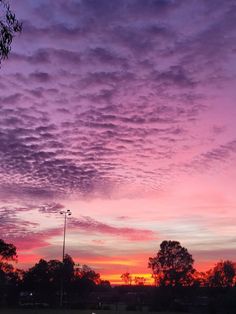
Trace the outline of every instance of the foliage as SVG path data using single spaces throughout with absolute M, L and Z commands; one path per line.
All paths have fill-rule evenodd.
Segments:
M 81 266 L 83 267 L 78 266 L 76 270 L 76 276 L 81 279 L 86 280 L 88 280 L 94 282 L 96 284 L 100 284 L 101 280 L 100 278 L 100 274 L 95 272 L 95 271 L 88 266 L 86 265 Z
M 34 295 L 37 302 L 42 302 L 54 305 L 58 304 L 61 285 L 63 279 L 63 284 L 65 296 L 64 298 L 67 303 L 70 296 L 80 296 L 89 294 L 95 287 L 97 285 L 101 283 L 100 274 L 96 272 L 87 265 L 80 266 L 75 264 L 71 256 L 65 254 L 64 263 L 58 260 L 51 260 L 47 261 L 42 259 L 31 268 L 25 272 L 23 279 L 23 289 L 30 292 Z
M 3 15 L 0 20 L 0 61 L 8 57 L 10 51 L 13 38 L 15 34 L 21 32 L 22 28 L 22 24 L 18 21 L 15 15 L 11 10 L 9 5 L 6 1 L 2 0 L 0 0 L 0 10 L 3 11 Z
M 134 280 L 135 284 L 136 285 L 137 285 L 141 286 L 145 284 L 146 280 L 146 278 L 138 276 L 135 276 Z
M 67 254 L 65 256 L 63 266 L 61 262 L 60 265 L 61 268 L 62 266 L 62 275 L 64 283 L 64 285 L 68 287 L 73 280 L 74 278 L 74 270 L 75 264 L 71 256 Z M 61 272 L 61 269 L 60 270 Z
M 150 257 L 149 260 L 148 267 L 152 269 L 153 276 L 155 280 L 156 285 L 167 286 L 179 286 L 177 285 L 187 286 L 191 284 L 192 280 L 192 275 L 194 271 L 193 266 L 194 261 L 191 254 L 188 253 L 187 249 L 181 246 L 179 242 L 175 241 L 163 241 L 160 246 L 160 249 L 155 257 Z
M 128 309 L 141 309 L 144 304 L 149 304 L 151 309 L 160 311 L 173 310 L 188 310 L 190 306 L 195 309 L 224 309 L 233 314 L 236 309 L 235 297 L 236 293 L 236 287 L 235 264 L 230 261 L 221 261 L 211 270 L 207 272 L 198 272 L 193 269 L 193 259 L 186 249 L 181 246 L 179 242 L 173 241 L 163 241 L 156 256 L 149 259 L 149 265 L 157 279 L 159 287 L 145 286 L 145 277 L 137 276 L 133 278 L 129 272 L 124 273 L 120 276 L 126 284 L 119 287 L 112 287 L 108 281 L 101 280 L 100 275 L 87 265 L 76 265 L 71 256 L 66 255 L 63 263 L 56 259 L 47 261 L 42 259 L 27 271 L 20 271 L 7 261 L 16 257 L 16 250 L 15 246 L 0 240 L 1 255 L 0 264 L 0 304 L 15 306 L 19 305 L 24 306 L 58 306 L 59 300 L 61 283 L 63 282 L 64 304 L 76 308 L 88 308 L 92 307 L 97 309 L 110 304 L 117 306 L 118 302 L 125 302 Z M 134 279 L 135 285 L 130 285 Z
M 60 285 L 62 278 L 64 282 L 68 285 L 72 282 L 74 275 L 74 263 L 72 258 L 68 255 L 66 255 L 63 263 L 57 260 L 50 260 L 47 262 L 46 260 L 42 259 L 31 268 L 25 272 L 23 280 L 24 286 L 27 290 L 30 290 L 38 293 L 41 291 L 46 292 L 44 291 L 50 292 L 59 290 Z
M 13 267 L 13 265 L 9 264 L 8 261 L 16 261 L 17 255 L 16 251 L 16 247 L 12 244 L 6 243 L 4 240 L 0 239 L 0 302 L 6 302 L 5 297 L 8 296 L 8 300 L 9 298 L 11 304 L 16 304 L 15 300 L 16 301 L 14 296 L 21 278 L 21 272 Z
M 128 272 L 126 272 L 121 275 L 122 282 L 123 280 L 125 284 L 128 285 L 128 284 L 131 285 L 132 283 L 133 278 L 132 277 L 130 273 Z
M 40 259 L 38 263 L 37 263 L 31 268 L 27 271 L 25 273 L 23 279 L 23 286 L 25 290 L 40 294 L 41 296 L 41 292 L 43 293 L 47 293 L 52 290 L 59 285 L 60 279 L 61 266 L 60 262 L 58 262 L 54 260 L 52 260 L 48 262 L 44 259 Z
M 0 239 L 0 261 L 5 261 L 9 260 L 16 261 L 17 255 L 16 251 L 16 247 L 12 244 L 6 243 L 4 240 Z
M 195 270 L 193 274 L 193 283 L 195 287 L 207 287 L 208 285 L 208 273 L 206 272 L 200 272 L 196 270 Z
M 109 281 L 107 280 L 101 280 L 99 284 L 99 288 L 102 288 L 100 289 L 105 291 L 106 290 L 110 290 L 111 289 L 111 285 Z
M 214 270 L 209 271 L 209 275 L 208 280 L 210 288 L 211 287 L 221 287 L 221 288 L 234 286 L 233 285 L 236 274 L 236 269 L 234 264 L 232 261 L 226 260 L 228 261 L 221 261 L 217 263 L 213 269 Z

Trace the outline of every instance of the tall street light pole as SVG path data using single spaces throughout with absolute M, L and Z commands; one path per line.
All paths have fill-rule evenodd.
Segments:
M 65 245 L 66 235 L 67 217 L 70 216 L 72 214 L 70 210 L 67 210 L 59 212 L 61 213 L 59 214 L 64 215 L 64 225 L 63 238 L 63 242 L 62 259 L 62 268 L 61 281 L 60 298 L 60 307 L 64 306 L 63 305 L 63 296 L 64 292 L 63 281 L 64 274 L 63 270 L 64 266 L 65 252 Z

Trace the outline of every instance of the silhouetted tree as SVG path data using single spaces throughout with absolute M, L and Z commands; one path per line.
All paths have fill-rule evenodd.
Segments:
M 0 239 L 0 301 L 9 303 L 9 300 L 12 304 L 16 302 L 15 301 L 14 292 L 17 288 L 20 278 L 18 275 L 18 271 L 14 269 L 13 265 L 9 264 L 8 261 L 16 261 L 17 257 L 16 248 L 13 244 L 6 243 L 4 240 Z
M 75 264 L 71 256 L 67 254 L 66 254 L 64 259 L 63 268 L 63 278 L 66 283 L 70 283 L 73 279 L 74 278 L 75 270 L 74 271 Z
M 135 285 L 143 286 L 145 284 L 146 280 L 146 278 L 137 276 L 136 275 L 134 279 Z
M 37 263 L 27 271 L 25 273 L 23 279 L 23 290 L 32 293 L 32 297 L 34 302 L 39 302 L 51 304 L 58 304 L 59 298 L 59 291 L 61 283 L 62 275 L 62 262 L 57 260 L 53 260 L 47 261 L 41 258 L 38 263 Z
M 121 275 L 121 279 L 123 280 L 126 285 L 129 285 L 127 284 L 131 285 L 132 283 L 133 278 L 132 277 L 130 273 L 128 272 L 126 272 Z
M 62 273 L 61 274 L 61 278 L 63 286 L 63 289 L 67 296 L 71 290 L 71 286 L 75 279 L 75 264 L 71 256 L 67 254 L 66 254 L 64 259 L 64 263 L 62 265 L 62 270 L 61 268 Z
M 96 284 L 100 284 L 101 280 L 100 278 L 100 274 L 95 272 L 93 269 L 86 265 L 81 266 L 83 267 L 78 266 L 76 269 L 76 276 L 81 279 L 86 280 L 88 280 Z
M 18 302 L 19 286 L 21 282 L 22 276 L 22 270 L 16 269 L 15 270 L 14 266 L 8 263 L 4 263 L 2 262 L 0 266 L 0 296 L 4 296 L 5 302 L 9 305 L 16 305 Z
M 56 278 L 60 276 L 61 264 L 59 264 L 55 261 L 51 261 L 51 266 L 54 264 L 53 266 L 54 270 L 54 274 L 52 274 L 52 267 L 51 267 L 51 271 L 49 271 L 49 264 L 46 260 L 42 259 L 40 259 L 38 263 L 37 263 L 27 271 L 25 272 L 23 280 L 25 289 L 37 293 L 41 291 L 45 291 L 46 292 L 55 281 L 55 269 L 56 263 L 58 264 L 57 271 L 60 274 L 56 276 Z
M 87 265 L 79 266 L 81 265 L 77 265 L 74 269 L 74 278 L 71 285 L 70 286 L 70 290 L 74 296 L 75 295 L 81 298 L 82 296 L 84 297 L 86 296 L 91 292 L 95 290 L 96 286 L 101 284 L 100 274 L 96 272 L 88 266 Z
M 111 289 L 110 283 L 107 281 L 102 281 L 99 274 L 87 265 L 80 266 L 75 264 L 71 256 L 66 254 L 63 263 L 58 260 L 51 260 L 47 261 L 42 259 L 32 267 L 26 271 L 22 271 L 14 268 L 15 267 L 7 262 L 10 260 L 15 261 L 17 257 L 16 248 L 13 244 L 10 244 L 0 239 L 0 303 L 16 305 L 20 291 L 24 291 L 30 295 L 30 302 L 41 303 L 39 302 L 47 303 L 54 306 L 59 304 L 59 296 L 61 284 L 63 279 L 63 284 L 66 301 L 76 300 L 76 299 L 87 296 L 92 291 L 96 288 L 100 291 L 106 291 Z
M 202 272 L 202 271 L 200 272 L 196 270 L 195 270 L 193 274 L 193 283 L 195 287 L 204 287 L 208 286 L 208 272 Z
M 96 272 L 88 266 L 84 265 L 81 267 L 75 264 L 71 256 L 65 254 L 64 263 L 57 260 L 49 260 L 48 262 L 42 259 L 31 268 L 24 274 L 23 286 L 26 291 L 32 292 L 38 302 L 45 302 L 56 305 L 59 301 L 59 295 L 61 284 L 61 280 L 63 280 L 63 290 L 65 294 L 64 301 L 69 301 L 72 297 L 85 296 L 94 289 L 96 285 L 101 283 L 100 274 Z
M 185 286 L 190 284 L 192 280 L 192 273 L 194 272 L 193 265 L 194 259 L 193 261 L 192 255 L 188 253 L 187 249 L 181 246 L 179 242 L 175 241 L 163 241 L 160 246 L 160 249 L 155 257 L 149 259 L 148 267 L 152 269 L 153 276 L 157 285 L 166 286 L 176 286 L 181 285 Z
M 111 289 L 111 285 L 109 281 L 107 280 L 101 280 L 99 284 L 99 286 L 101 289 L 102 290 L 110 290 Z
M 209 271 L 209 275 L 208 280 L 210 288 L 211 287 L 229 287 L 233 286 L 235 275 L 236 277 L 236 271 L 234 263 L 232 261 L 226 260 L 228 261 L 221 261 L 217 263 L 213 269 L 214 270 Z
M 6 243 L 4 240 L 0 239 L 0 261 L 9 261 L 7 260 L 15 261 L 17 257 L 16 248 L 13 244 Z
M 0 10 L 1 14 L 0 23 L 0 64 L 3 59 L 7 58 L 11 49 L 11 45 L 14 35 L 22 30 L 22 25 L 17 19 L 15 15 L 11 10 L 9 4 L 4 0 L 0 0 Z

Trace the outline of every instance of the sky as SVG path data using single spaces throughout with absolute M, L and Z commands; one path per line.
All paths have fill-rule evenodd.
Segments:
M 128 272 L 151 279 L 148 258 L 155 256 L 163 239 L 179 241 L 193 255 L 195 268 L 205 271 L 222 259 L 235 259 L 236 253 L 236 104 L 236 4 L 234 0 L 66 0 L 12 0 L 9 5 L 23 23 L 23 32 L 14 39 L 10 57 L 1 64 L 0 75 L 0 237 L 16 245 L 18 252 L 18 267 L 29 268 L 41 258 L 49 259 L 62 258 L 63 219 L 59 210 L 70 209 L 73 215 L 67 219 L 66 251 L 77 263 L 89 265 L 113 283 L 119 283 L 121 273 Z

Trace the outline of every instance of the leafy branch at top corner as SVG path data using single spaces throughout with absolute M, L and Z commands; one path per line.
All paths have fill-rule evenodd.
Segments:
M 0 0 L 0 63 L 2 62 L 1 61 L 7 58 L 11 50 L 11 46 L 13 38 L 14 37 L 16 33 L 20 33 L 22 30 L 22 24 L 16 17 L 15 13 L 13 13 L 10 7 L 9 3 L 4 0 Z

